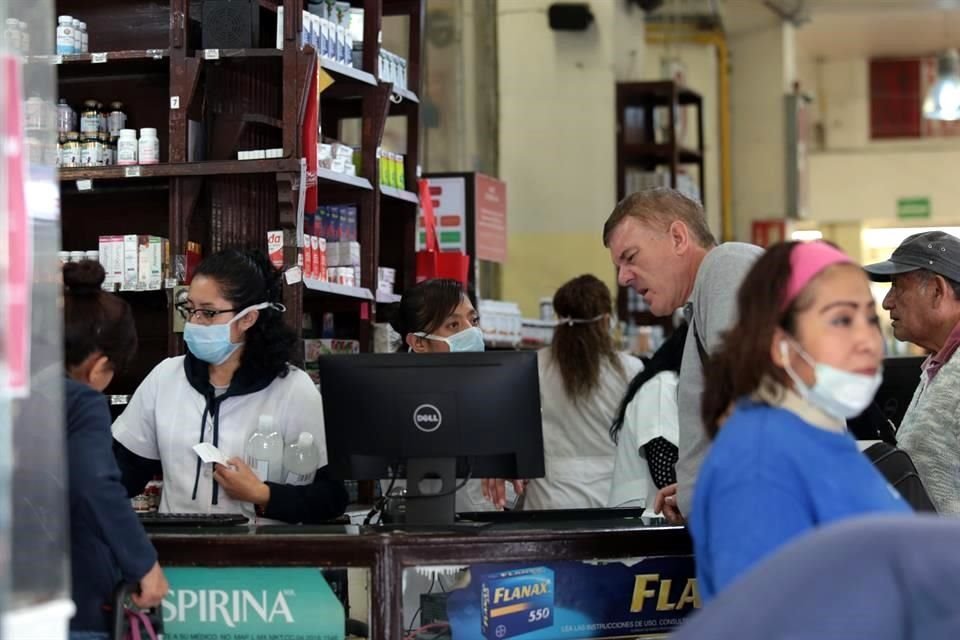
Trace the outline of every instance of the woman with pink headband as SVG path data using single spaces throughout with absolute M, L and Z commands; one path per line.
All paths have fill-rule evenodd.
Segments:
M 689 526 L 694 542 L 700 592 L 705 601 L 786 542 L 825 523 L 872 512 L 911 512 L 909 507 L 859 450 L 854 439 L 846 432 L 846 419 L 859 415 L 871 402 L 881 381 L 883 348 L 875 304 L 864 271 L 844 253 L 824 242 L 789 242 L 772 246 L 747 274 L 738 295 L 738 320 L 706 367 L 702 414 L 713 443 L 698 476 Z

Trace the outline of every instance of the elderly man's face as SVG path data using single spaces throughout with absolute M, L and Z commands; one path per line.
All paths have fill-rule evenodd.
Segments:
M 881 306 L 890 313 L 895 337 L 899 340 L 922 345 L 928 341 L 933 321 L 932 291 L 930 285 L 918 270 L 904 274 L 894 275 L 889 293 L 885 297 Z

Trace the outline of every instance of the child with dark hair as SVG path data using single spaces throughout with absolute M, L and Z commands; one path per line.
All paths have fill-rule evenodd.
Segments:
M 101 290 L 106 275 L 99 263 L 91 261 L 66 264 L 63 269 L 64 292 L 65 411 L 68 448 L 72 591 L 77 611 L 70 625 L 72 638 L 108 638 L 109 621 L 103 608 L 111 603 L 113 590 L 120 581 L 139 584 L 139 593 L 133 597 L 136 604 L 146 607 L 158 606 L 169 588 L 155 551 L 132 509 L 121 482 L 120 472 L 111 452 L 110 413 L 103 392 L 115 374 L 128 363 L 136 351 L 137 339 L 131 310 L 125 300 Z
M 875 305 L 864 271 L 838 249 L 822 242 L 788 242 L 772 246 L 750 269 L 737 296 L 738 320 L 707 362 L 702 412 L 709 437 L 714 440 L 698 476 L 689 526 L 694 542 L 700 591 L 706 600 L 790 540 L 819 526 L 839 520 L 873 512 L 910 512 L 909 506 L 860 452 L 844 421 L 861 413 L 871 403 L 881 380 L 883 346 Z
M 186 300 L 176 306 L 186 321 L 184 333 L 188 354 L 163 361 L 147 376 L 113 427 L 117 455 L 129 493 L 138 494 L 150 478 L 162 468 L 165 481 L 160 508 L 162 512 L 203 513 L 241 513 L 260 522 L 317 523 L 343 514 L 348 498 L 342 483 L 328 478 L 321 394 L 305 372 L 289 364 L 296 342 L 295 334 L 283 323 L 281 297 L 281 274 L 261 251 L 226 249 L 204 259 L 194 274 Z M 303 485 L 261 477 L 242 460 L 247 441 L 256 430 L 260 416 L 271 416 L 285 443 L 296 442 L 301 434 L 309 434 L 320 451 L 320 469 Z M 228 456 L 228 465 L 201 462 L 192 447 L 207 441 Z

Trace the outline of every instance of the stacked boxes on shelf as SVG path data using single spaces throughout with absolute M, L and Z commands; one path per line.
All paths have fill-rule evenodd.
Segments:
M 358 149 L 335 140 L 324 137 L 317 146 L 318 162 L 319 167 L 330 170 L 334 172 L 356 177 L 360 154 Z
M 169 240 L 149 235 L 122 235 L 120 236 L 99 236 L 99 257 L 106 273 L 103 289 L 111 291 L 147 291 L 163 289 L 171 273 Z
M 350 2 L 336 2 L 332 0 L 324 0 L 308 4 L 309 11 L 302 11 L 302 26 L 300 46 L 311 46 L 324 59 L 350 67 L 354 66 L 354 38 L 357 30 L 352 28 L 352 21 L 355 10 L 351 10 Z M 284 7 L 278 6 L 277 13 L 276 48 L 283 49 L 283 31 Z
M 378 267 L 377 272 L 377 291 L 388 294 L 394 294 L 395 290 L 396 270 L 392 268 L 384 267 Z
M 360 286 L 361 279 L 360 256 L 360 246 L 357 240 L 357 207 L 353 205 L 327 205 L 319 208 L 316 214 L 305 216 L 303 246 L 303 267 L 305 278 L 354 287 Z

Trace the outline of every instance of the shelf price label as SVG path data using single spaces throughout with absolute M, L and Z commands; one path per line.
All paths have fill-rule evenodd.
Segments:
M 54 55 L 52 59 L 52 64 L 57 65 L 61 65 L 63 62 L 63 55 Z
M 92 53 L 91 60 L 93 64 L 106 63 L 108 58 L 108 53 L 104 52 L 98 53 Z
M 93 183 L 91 179 L 76 180 L 76 186 L 78 191 L 87 191 L 92 190 Z
M 164 49 L 147 49 L 146 54 L 156 60 L 162 59 L 164 55 Z
M 134 178 L 141 177 L 141 168 L 138 166 L 130 166 L 126 167 L 125 166 L 124 175 L 125 178 Z
M 205 49 L 203 53 L 204 60 L 216 60 L 220 59 L 220 53 L 219 49 Z

